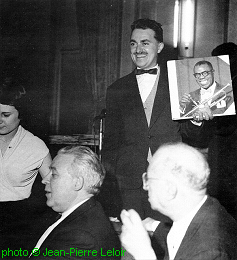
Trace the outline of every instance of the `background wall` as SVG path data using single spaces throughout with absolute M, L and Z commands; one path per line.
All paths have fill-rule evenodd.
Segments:
M 17 67 L 18 75 L 26 84 L 32 98 L 32 119 L 29 128 L 36 134 L 45 139 L 51 134 L 61 133 L 66 134 L 70 127 L 70 134 L 87 133 L 92 132 L 93 117 L 99 114 L 105 105 L 106 88 L 119 77 L 129 73 L 133 68 L 129 51 L 130 26 L 133 20 L 146 17 L 157 20 L 163 25 L 165 47 L 161 56 L 168 60 L 177 58 L 177 51 L 172 47 L 173 35 L 173 24 L 174 0 L 102 0 L 98 1 L 86 0 L 4 0 L 0 1 L 1 22 L 0 62 L 2 69 L 6 68 L 6 61 L 10 59 L 10 66 Z M 196 5 L 196 25 L 194 57 L 204 57 L 211 56 L 212 49 L 223 42 L 232 41 L 237 43 L 236 29 L 237 25 L 237 4 L 235 0 L 208 0 L 197 0 Z M 75 77 L 74 83 L 80 81 L 82 72 L 86 68 L 88 80 L 82 84 L 88 88 L 86 93 L 92 93 L 90 97 L 82 93 L 81 100 L 85 99 L 74 111 L 70 110 L 66 111 L 66 106 L 64 106 L 64 113 L 60 113 L 61 99 L 66 97 L 67 89 L 78 92 L 71 96 L 76 104 L 81 86 L 75 87 L 71 80 L 64 84 L 63 98 L 60 91 L 62 80 L 62 53 L 66 51 L 84 54 L 92 62 L 85 62 L 80 58 L 72 68 L 70 78 Z M 70 113 L 70 120 L 60 123 L 65 117 Z M 87 28 L 97 28 L 91 31 L 89 36 Z M 92 111 L 88 108 L 88 99 L 91 103 Z M 70 124 L 76 116 L 76 120 L 72 126 Z M 70 60 L 66 67 L 70 70 Z M 82 124 L 81 128 L 76 126 Z

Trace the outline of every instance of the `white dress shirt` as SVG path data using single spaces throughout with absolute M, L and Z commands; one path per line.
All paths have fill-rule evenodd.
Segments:
M 207 89 L 201 88 L 200 95 L 201 93 L 201 102 L 203 102 L 208 99 L 212 97 L 214 93 L 216 86 L 216 82 L 215 82 Z M 211 102 L 211 101 L 210 99 L 208 102 L 209 106 Z
M 167 243 L 169 255 L 169 260 L 174 260 L 176 254 L 184 237 L 187 230 L 192 220 L 198 211 L 205 202 L 207 198 L 207 195 L 205 195 L 201 202 L 196 206 L 194 210 L 193 210 L 186 216 L 180 220 L 176 222 L 173 222 L 173 224 L 168 234 L 167 239 Z
M 140 75 L 136 75 L 139 91 L 143 104 L 144 103 L 149 95 L 155 83 L 157 76 L 159 77 L 160 72 L 160 68 L 159 68 L 158 64 L 152 68 L 157 68 L 157 74 L 153 74 L 145 73 Z
M 141 99 L 143 103 L 144 104 L 156 82 L 157 79 L 157 85 L 158 83 L 158 82 L 160 74 L 160 68 L 157 63 L 157 65 L 154 67 L 150 69 L 157 68 L 157 74 L 153 74 L 145 73 L 140 75 L 136 75 L 139 91 Z M 149 163 L 152 157 L 152 156 L 150 148 L 149 149 L 147 159 L 147 160 Z

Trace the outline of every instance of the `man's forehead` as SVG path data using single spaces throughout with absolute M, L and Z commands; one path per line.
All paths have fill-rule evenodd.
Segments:
M 51 167 L 53 168 L 64 167 L 68 167 L 72 162 L 74 158 L 72 155 L 68 154 L 59 154 L 57 155 L 56 155 L 52 162 Z
M 210 68 L 208 64 L 201 64 L 203 65 L 198 65 L 194 67 L 194 70 L 199 71 L 203 71 L 207 69 L 211 69 Z
M 152 29 L 146 28 L 148 29 L 144 29 L 136 28 L 138 29 L 134 29 L 131 35 L 131 40 L 137 38 L 135 37 L 139 37 L 139 39 L 141 39 L 145 40 L 149 38 L 149 37 L 154 38 L 155 34 L 155 33 Z
M 166 169 L 166 163 L 168 159 L 170 156 L 170 149 L 164 148 L 160 148 L 153 156 L 148 168 L 148 170 L 151 174 L 160 175 L 161 173 L 161 176 Z
M 162 173 L 164 169 L 163 168 L 159 161 L 152 161 L 147 170 L 147 173 L 149 177 L 153 177 L 151 176 L 157 177 Z

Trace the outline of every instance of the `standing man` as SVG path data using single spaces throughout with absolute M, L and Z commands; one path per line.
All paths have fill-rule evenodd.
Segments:
M 227 88 L 224 89 L 225 86 L 220 85 L 219 83 L 215 81 L 214 74 L 215 72 L 212 65 L 209 61 L 201 60 L 195 64 L 193 71 L 194 72 L 194 76 L 199 87 L 199 88 L 192 92 L 188 94 L 184 94 L 180 102 L 181 110 L 181 116 L 186 116 L 184 115 L 191 114 L 188 116 L 192 116 L 191 112 L 193 108 L 209 99 L 207 103 L 211 110 L 213 115 L 218 114 L 223 114 L 229 107 L 234 101 L 233 96 L 233 92 L 227 92 Z M 208 118 L 208 113 L 202 115 Z M 216 95 L 214 98 L 211 98 L 215 93 Z M 198 114 L 195 116 L 199 116 Z M 219 94 L 216 94 L 218 92 Z
M 99 202 L 96 201 L 95 196 L 99 191 L 105 175 L 104 170 L 96 154 L 92 152 L 89 148 L 82 146 L 62 148 L 52 162 L 50 179 L 46 176 L 43 182 L 46 186 L 45 188 L 47 200 L 47 205 L 60 214 L 60 218 L 55 223 L 48 228 L 38 241 L 34 249 L 33 255 L 40 259 L 77 259 L 120 259 L 122 254 L 119 239 L 103 210 Z
M 177 143 L 173 144 L 167 144 L 160 147 L 153 157 L 147 172 L 143 175 L 144 189 L 148 190 L 149 201 L 153 210 L 158 210 L 169 217 L 173 220 L 173 224 L 168 233 L 167 238 L 162 237 L 164 226 L 160 222 L 153 235 L 160 243 L 165 238 L 167 243 L 163 243 L 165 251 L 165 260 L 233 260 L 237 259 L 237 222 L 230 216 L 222 205 L 214 198 L 207 195 L 206 191 L 210 170 L 207 162 L 204 156 L 197 150 L 183 143 Z M 121 241 L 126 250 L 132 254 L 136 260 L 155 260 L 157 257 L 152 249 L 150 239 L 139 216 L 134 210 L 127 211 L 123 210 L 121 214 L 121 218 L 124 224 L 122 228 Z
M 152 211 L 147 200 L 147 193 L 142 188 L 142 175 L 146 170 L 152 155 L 162 143 L 174 141 L 181 141 L 181 131 L 185 130 L 187 139 L 189 136 L 196 137 L 199 127 L 194 125 L 189 121 L 185 122 L 182 127 L 180 123 L 172 121 L 171 115 L 168 82 L 166 67 L 158 64 L 158 56 L 164 47 L 163 38 L 163 30 L 160 24 L 153 20 L 147 19 L 139 19 L 131 25 L 131 34 L 130 45 L 131 57 L 137 68 L 125 77 L 119 79 L 107 89 L 105 130 L 102 156 L 102 160 L 111 179 L 115 176 L 118 184 L 120 194 L 113 194 L 116 184 L 114 184 L 110 197 L 117 196 L 117 201 L 111 207 L 113 210 L 119 204 L 118 199 L 121 195 L 122 204 L 121 207 L 127 209 L 133 208 L 138 212 L 142 219 L 148 217 L 154 217 L 160 219 L 164 217 L 162 214 Z M 120 213 L 121 208 L 114 212 L 109 215 Z M 192 135 L 188 135 L 187 128 Z

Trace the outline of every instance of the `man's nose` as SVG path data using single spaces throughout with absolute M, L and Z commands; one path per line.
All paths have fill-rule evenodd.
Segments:
M 51 174 L 51 170 L 42 180 L 42 184 L 44 184 L 45 185 L 50 183 Z
M 142 53 L 143 51 L 142 45 L 138 44 L 136 49 L 136 53 Z

